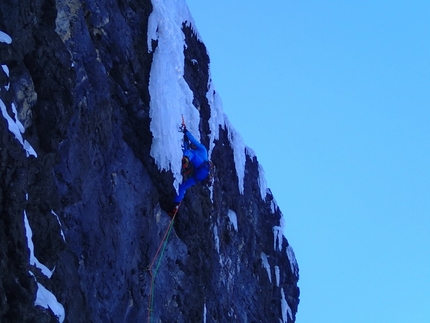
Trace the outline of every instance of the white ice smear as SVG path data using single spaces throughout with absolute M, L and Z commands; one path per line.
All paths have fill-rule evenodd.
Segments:
M 282 323 L 288 323 L 287 315 L 287 313 L 291 320 L 292 320 L 292 313 L 291 309 L 288 304 L 285 297 L 284 289 L 282 287 L 281 289 L 281 299 L 282 317 Z
M 0 32 L 0 42 L 6 43 L 7 44 L 11 44 L 12 40 L 12 38 L 7 34 L 1 31 Z
M 220 249 L 220 241 L 218 233 L 218 228 L 216 224 L 213 227 L 213 231 L 215 242 L 215 246 L 218 253 L 219 255 Z
M 3 70 L 7 76 L 8 78 L 9 76 L 9 69 L 7 65 L 1 65 L 1 66 Z M 9 83 L 3 87 L 7 90 L 5 91 L 9 91 L 10 85 L 10 83 Z
M 265 269 L 266 269 L 268 276 L 270 282 L 272 282 L 271 271 L 270 265 L 268 261 L 268 256 L 263 252 L 262 251 L 261 256 L 262 264 Z
M 3 101 L 0 98 L 0 106 L 2 113 L 3 117 L 7 120 L 9 130 L 21 144 L 23 148 L 26 152 L 26 156 L 28 157 L 32 155 L 37 158 L 37 154 L 31 145 L 27 141 L 23 139 L 22 135 L 24 132 L 24 128 L 20 121 L 18 120 L 15 106 L 12 102 L 12 107 L 14 114 L 14 119 L 11 118 L 8 113 L 5 105 Z
M 276 214 L 275 213 L 278 208 L 277 203 L 275 199 L 274 198 L 271 202 L 271 208 L 272 214 Z
M 51 309 L 51 310 L 57 318 L 60 323 L 64 322 L 65 316 L 65 312 L 64 308 L 61 303 L 60 304 L 54 294 L 47 289 L 41 284 L 39 283 L 33 273 L 30 271 L 29 273 L 34 277 L 38 285 L 36 299 L 34 305 L 36 306 L 40 306 L 47 309 Z
M 64 242 L 66 242 L 65 236 L 64 234 L 60 220 L 57 214 L 52 210 L 51 209 L 51 214 L 53 214 L 56 218 L 60 227 L 60 232 Z
M 18 114 L 16 107 L 14 103 L 12 103 L 11 108 L 12 106 L 12 111 L 14 115 L 14 119 L 16 120 L 16 125 L 20 133 L 23 134 L 25 131 L 25 129 L 21 122 L 19 120 L 17 116 Z
M 215 90 L 213 82 L 210 79 L 208 86 L 208 92 L 206 93 L 206 97 L 211 108 L 211 116 L 209 120 L 209 125 L 211 130 L 210 137 L 210 141 L 209 154 L 211 155 L 214 145 L 215 140 L 219 138 L 220 126 L 225 129 L 225 115 L 223 111 L 223 105 L 222 100 L 218 93 Z M 210 74 L 209 77 L 211 79 Z
M 246 156 L 245 151 L 246 147 L 242 137 L 233 127 L 227 117 L 225 115 L 225 122 L 228 132 L 228 137 L 232 147 L 234 155 L 234 159 L 236 171 L 238 176 L 239 191 L 242 195 L 244 192 L 244 180 L 245 172 Z
M 273 227 L 274 241 L 274 250 L 276 251 L 280 251 L 282 250 L 283 234 L 282 228 L 279 226 L 275 226 Z
M 280 282 L 280 270 L 279 266 L 274 266 L 275 271 L 276 283 L 279 288 Z
M 263 201 L 266 199 L 267 191 L 268 191 L 267 186 L 267 182 L 265 178 L 265 173 L 262 165 L 260 163 L 259 166 L 259 174 L 258 185 L 259 183 L 261 197 Z
M 32 230 L 29 224 L 29 223 L 26 212 L 24 209 L 24 221 L 26 232 L 27 241 L 29 250 L 30 250 L 30 265 L 33 265 L 40 269 L 45 276 L 49 278 L 52 276 L 54 270 L 52 270 L 48 269 L 45 265 L 41 264 L 35 256 L 34 251 L 34 245 L 32 239 Z
M 286 250 L 287 256 L 289 260 L 292 273 L 297 277 L 298 277 L 299 273 L 299 269 L 298 265 L 293 248 L 290 246 L 288 246 Z
M 7 65 L 1 65 L 2 68 L 6 75 L 9 77 L 9 69 Z
M 206 302 L 204 305 L 203 319 L 203 323 L 206 323 L 206 317 L 207 313 Z
M 229 209 L 228 211 L 228 215 L 229 219 L 235 230 L 236 231 L 238 231 L 237 217 L 236 213 L 232 210 Z
M 210 154 L 214 147 L 214 141 L 218 139 L 220 127 L 228 132 L 228 137 L 231 147 L 233 150 L 235 167 L 238 178 L 238 185 L 239 191 L 242 195 L 244 192 L 244 183 L 246 160 L 246 156 L 254 157 L 255 155 L 254 151 L 250 148 L 246 146 L 242 136 L 236 131 L 223 111 L 223 104 L 219 95 L 215 90 L 214 83 L 210 80 L 208 86 L 207 98 L 211 109 L 211 116 L 209 123 L 211 129 L 210 140 L 211 138 Z M 266 195 L 266 188 L 265 179 L 261 178 L 264 176 L 264 170 L 260 175 L 260 179 L 259 184 L 263 184 L 260 186 L 262 198 L 264 199 Z

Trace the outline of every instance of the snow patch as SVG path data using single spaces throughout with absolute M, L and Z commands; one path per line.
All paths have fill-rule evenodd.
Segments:
M 36 307 L 38 305 L 51 310 L 57 318 L 60 323 L 64 321 L 65 316 L 65 312 L 64 308 L 57 300 L 57 299 L 53 293 L 48 290 L 42 285 L 39 283 L 37 283 L 38 287 L 35 303 Z
M 236 232 L 238 231 L 237 216 L 235 212 L 233 210 L 229 209 L 228 212 L 228 216 L 230 221 L 234 228 Z
M 24 221 L 26 232 L 27 241 L 28 247 L 30 250 L 30 265 L 33 265 L 40 269 L 45 276 L 49 278 L 51 278 L 52 275 L 54 271 L 47 268 L 45 265 L 41 264 L 35 256 L 34 251 L 34 244 L 32 240 L 32 230 L 29 224 L 29 223 L 26 212 L 24 209 Z
M 0 42 L 8 44 L 11 44 L 12 42 L 12 38 L 7 34 L 1 31 L 0 32 Z
M 18 119 L 17 116 L 17 112 L 14 103 L 12 103 L 12 108 L 14 115 L 14 119 L 11 118 L 8 113 L 5 105 L 3 101 L 0 98 L 0 106 L 2 113 L 3 117 L 7 120 L 9 130 L 21 144 L 23 148 L 26 152 L 26 156 L 28 157 L 32 155 L 37 158 L 37 154 L 33 148 L 28 142 L 27 140 L 24 140 L 22 135 L 24 132 L 24 128 L 22 124 Z
M 282 228 L 279 226 L 275 226 L 273 227 L 274 241 L 274 250 L 276 251 L 280 251 L 282 250 L 283 234 Z
M 270 283 L 272 282 L 271 271 L 270 265 L 268 261 L 268 256 L 263 252 L 262 251 L 261 256 L 262 264 L 265 269 L 266 269 Z
M 65 312 L 64 308 L 61 303 L 60 304 L 54 294 L 47 289 L 41 284 L 39 283 L 33 273 L 30 271 L 29 273 L 32 275 L 37 283 L 37 292 L 36 299 L 34 305 L 44 307 L 42 308 L 50 309 L 54 314 L 57 318 L 60 323 L 64 322 L 65 316 Z

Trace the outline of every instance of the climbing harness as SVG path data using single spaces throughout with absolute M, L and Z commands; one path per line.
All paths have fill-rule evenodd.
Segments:
M 155 255 L 148 269 L 151 280 L 149 296 L 148 305 L 148 323 L 151 323 L 151 314 L 153 310 L 154 292 L 154 285 L 156 276 L 160 267 L 163 256 L 173 225 L 176 215 L 180 206 L 181 202 L 180 202 L 174 213 L 167 229 L 162 239 Z M 156 266 L 154 272 L 152 270 L 156 261 L 158 255 L 161 250 L 161 253 Z
M 192 163 L 190 162 L 188 157 L 184 156 L 182 158 L 182 163 L 181 174 L 183 177 L 183 181 L 184 181 L 193 176 L 194 172 L 194 168 Z

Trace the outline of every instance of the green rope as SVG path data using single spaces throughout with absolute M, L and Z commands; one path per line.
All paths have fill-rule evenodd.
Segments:
M 155 270 L 155 273 L 154 278 L 157 273 L 159 268 L 160 267 L 162 258 L 167 245 L 168 240 L 173 227 L 174 219 L 172 219 L 167 236 L 165 240 L 163 248 L 160 255 L 158 263 Z
M 168 230 L 168 234 L 167 235 L 157 264 L 152 278 L 150 296 L 151 299 L 150 304 L 149 313 L 151 313 L 153 308 L 154 302 L 154 287 L 155 289 L 154 283 L 159 269 L 161 265 L 161 263 L 167 244 L 173 225 L 173 220 L 172 218 L 171 224 Z M 149 323 L 151 323 L 151 314 L 149 314 Z
M 152 319 L 151 313 L 153 309 L 154 301 L 154 288 L 155 278 L 159 269 L 161 265 L 161 263 L 167 244 L 170 235 L 173 227 L 174 220 L 176 216 L 178 210 L 181 203 L 179 203 L 178 208 L 173 216 L 168 229 L 167 234 L 165 234 L 164 241 L 161 242 L 163 245 L 160 256 L 159 257 L 158 262 L 155 269 L 154 274 L 152 274 L 152 266 L 153 266 L 159 250 L 157 252 L 151 264 L 151 265 L 148 270 L 151 276 L 151 283 L 149 299 L 148 314 L 148 323 L 151 323 L 151 317 Z

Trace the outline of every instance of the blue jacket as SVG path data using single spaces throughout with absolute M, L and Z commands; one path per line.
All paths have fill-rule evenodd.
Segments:
M 192 177 L 189 178 L 179 185 L 178 193 L 174 200 L 178 204 L 184 197 L 186 190 L 190 187 L 199 182 L 203 180 L 208 176 L 209 170 L 206 166 L 206 161 L 208 161 L 208 155 L 206 147 L 194 138 L 190 132 L 186 130 L 185 135 L 188 140 L 184 140 L 183 156 L 186 156 L 193 165 L 194 172 Z

